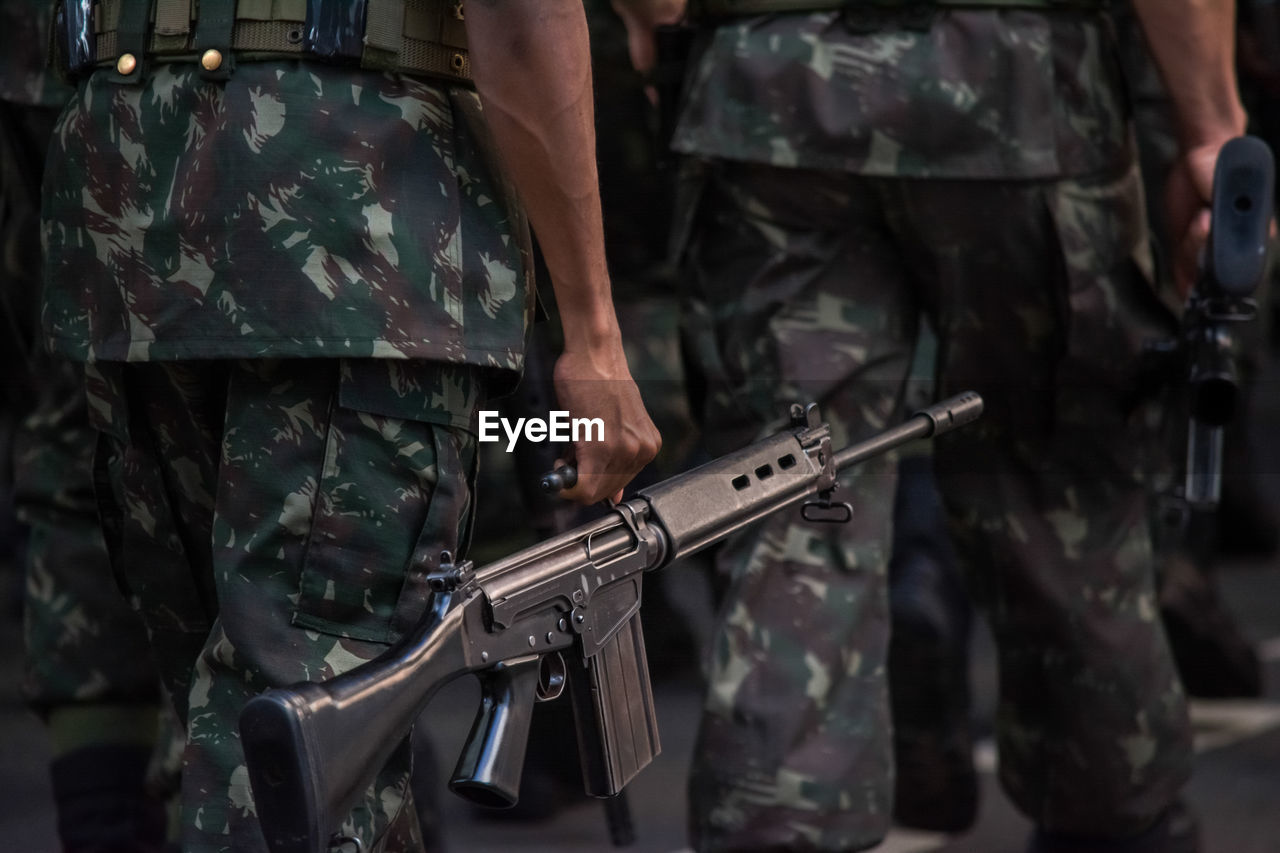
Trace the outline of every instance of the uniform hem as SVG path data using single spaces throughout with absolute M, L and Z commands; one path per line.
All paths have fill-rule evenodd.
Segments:
M 46 340 L 54 354 L 79 362 L 144 362 L 194 360 L 353 358 L 430 361 L 506 371 L 518 372 L 523 361 L 523 346 L 506 349 L 463 347 L 446 351 L 421 349 L 419 343 L 404 341 L 309 338 L 304 342 L 297 339 L 253 339 L 250 343 L 235 337 L 181 343 L 148 341 L 132 342 L 127 346 L 96 347 L 68 337 L 48 334 Z M 231 341 L 239 342 L 240 346 L 228 346 Z M 516 359 L 515 365 L 501 363 Z

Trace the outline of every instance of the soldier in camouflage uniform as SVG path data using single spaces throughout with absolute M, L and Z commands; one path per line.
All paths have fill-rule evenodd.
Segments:
M 1261 485 L 1250 421 L 1260 352 L 1266 332 L 1270 283 L 1264 280 L 1256 293 L 1260 307 L 1258 319 L 1239 329 L 1237 355 L 1241 386 L 1237 410 L 1225 434 L 1221 500 L 1215 510 L 1187 509 L 1178 502 L 1184 478 L 1189 403 L 1185 394 L 1185 374 L 1172 375 L 1165 432 L 1171 448 L 1167 471 L 1155 472 L 1153 524 L 1161 614 L 1183 685 L 1190 696 L 1207 698 L 1258 697 L 1262 691 L 1262 668 L 1256 653 L 1219 595 L 1214 574 L 1215 554 L 1248 553 L 1264 558 L 1275 552 L 1277 509 Z M 1164 224 L 1163 187 L 1179 150 L 1172 106 L 1129 3 L 1120 4 L 1113 12 L 1134 118 L 1154 252 L 1159 272 L 1170 243 Z M 1241 78 L 1242 97 L 1247 97 L 1246 79 Z M 1251 125 L 1257 116 L 1250 108 Z
M 11 333 L 5 337 L 5 412 L 21 417 L 14 440 L 14 506 L 28 529 L 24 614 L 27 700 L 48 725 L 53 756 L 50 772 L 63 850 L 159 850 L 165 839 L 164 803 L 146 790 L 147 770 L 157 736 L 159 682 L 142 624 L 115 583 L 100 532 L 93 492 L 91 457 L 96 435 L 90 430 L 80 367 L 48 356 L 38 342 L 39 245 L 38 204 L 43 159 L 57 114 L 72 92 L 45 70 L 50 9 L 41 0 L 8 0 L 0 5 L 0 146 L 3 150 L 4 315 Z
M 188 733 L 183 776 L 182 845 L 188 851 L 264 849 L 235 727 L 242 704 L 264 688 L 336 675 L 380 653 L 428 604 L 427 576 L 445 551 L 466 551 L 475 452 L 474 413 L 488 391 L 509 383 L 519 369 L 530 300 L 524 216 L 513 197 L 518 188 L 547 260 L 566 327 L 565 350 L 556 365 L 558 402 L 576 416 L 603 417 L 606 441 L 574 447 L 581 478 L 568 496 L 588 503 L 615 494 L 657 450 L 658 439 L 626 369 L 605 273 L 594 165 L 585 22 L 579 0 L 475 0 L 465 10 L 469 55 L 455 52 L 453 72 L 471 70 L 477 93 L 457 79 L 399 71 L 399 58 L 372 57 L 385 71 L 317 61 L 313 54 L 251 53 L 194 51 L 192 39 L 217 23 L 187 20 L 188 4 L 159 3 L 153 42 L 147 6 L 122 5 L 118 32 L 97 40 L 104 67 L 83 76 L 56 129 L 44 185 L 44 233 L 48 252 L 44 326 L 54 350 L 87 363 L 89 410 L 99 432 L 99 482 L 110 483 L 107 542 L 158 651 L 160 669 Z M 422 848 L 408 787 L 407 743 L 402 745 L 341 829 L 369 851 Z M 357 44 L 388 44 L 385 14 L 376 28 Z M 242 3 L 240 27 L 257 25 Z
M 1106 18 L 1088 3 L 1023 3 L 999 10 L 977 3 L 839 4 L 725 1 L 690 78 L 676 147 L 704 160 L 707 180 L 688 252 L 707 360 L 724 383 L 707 401 L 708 419 L 732 442 L 775 426 L 792 400 L 817 400 L 840 446 L 896 420 L 919 311 L 931 316 L 939 337 L 939 392 L 977 389 L 987 401 L 984 419 L 935 448 L 939 480 L 975 595 L 988 607 L 999 648 L 1001 688 L 998 722 L 1001 779 L 1012 800 L 1036 825 L 1035 850 L 1190 850 L 1175 802 L 1191 768 L 1185 700 L 1158 621 L 1147 519 L 1139 366 L 1145 340 L 1169 336 L 1174 321 L 1153 288 L 1124 87 Z M 692 839 L 699 850 L 848 850 L 872 847 L 889 828 L 892 766 L 884 683 L 886 624 L 884 586 L 893 462 L 861 466 L 843 485 L 856 513 L 846 527 L 807 525 L 789 514 L 771 518 L 722 552 L 733 584 L 723 610 L 690 785 Z M 1182 141 L 1175 234 L 1203 232 L 1212 162 L 1220 145 L 1244 127 L 1229 60 L 1231 13 L 1227 5 L 1144 1 L 1139 8 L 1180 105 Z M 632 20 L 637 30 L 661 16 L 653 10 Z

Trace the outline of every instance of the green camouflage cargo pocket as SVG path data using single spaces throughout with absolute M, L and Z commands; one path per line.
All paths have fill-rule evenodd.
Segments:
M 424 611 L 429 597 L 427 574 L 435 568 L 443 549 L 457 553 L 470 511 L 474 440 L 467 431 L 475 401 L 473 369 L 412 361 L 342 361 L 337 393 L 327 414 L 322 462 L 312 495 L 290 494 L 282 518 L 309 527 L 294 624 L 336 635 L 389 643 Z

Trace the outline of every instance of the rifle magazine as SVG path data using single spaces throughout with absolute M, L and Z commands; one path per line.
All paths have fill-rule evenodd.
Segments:
M 637 612 L 597 653 L 573 668 L 569 683 L 577 729 L 579 748 L 586 791 L 591 796 L 602 797 L 615 795 L 660 753 L 661 749 L 640 616 Z

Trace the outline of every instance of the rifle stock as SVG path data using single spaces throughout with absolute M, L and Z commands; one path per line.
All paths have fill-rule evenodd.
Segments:
M 660 744 L 639 615 L 643 574 L 720 540 L 775 511 L 804 502 L 825 512 L 847 506 L 830 502 L 838 470 L 917 438 L 932 436 L 975 420 L 981 414 L 982 399 L 970 392 L 933 406 L 902 424 L 836 454 L 815 406 L 793 408 L 791 429 L 644 490 L 608 515 L 477 570 L 466 560 L 454 566 L 445 554 L 432 578 L 435 594 L 430 611 L 410 633 L 378 658 L 328 681 L 270 690 L 248 702 L 241 716 L 241 732 L 257 813 L 270 850 L 280 853 L 317 853 L 328 848 L 330 837 L 441 685 L 467 672 L 482 680 L 482 704 L 449 786 L 458 794 L 488 805 L 512 805 L 517 798 L 533 700 L 558 696 L 561 669 L 568 678 L 587 792 L 597 797 L 614 795 L 659 753 Z
M 241 738 L 249 767 L 254 800 L 272 851 L 319 851 L 325 849 L 339 819 L 351 809 L 371 780 L 367 769 L 383 766 L 436 690 L 463 672 L 459 627 L 466 610 L 450 607 L 450 595 L 438 596 L 431 611 L 403 640 L 379 658 L 327 682 L 298 684 L 286 690 L 268 691 L 247 703 L 240 716 Z M 399 736 L 387 737 L 387 731 L 399 732 Z

